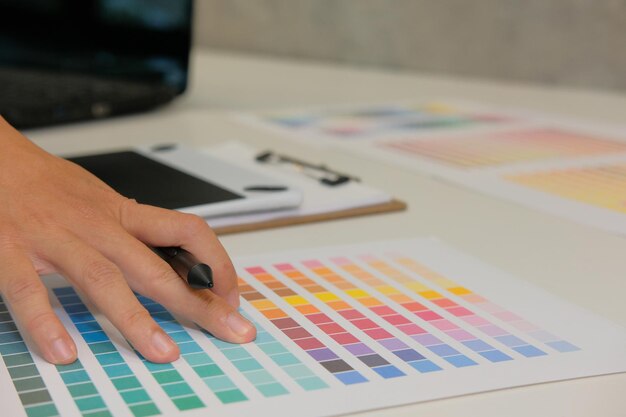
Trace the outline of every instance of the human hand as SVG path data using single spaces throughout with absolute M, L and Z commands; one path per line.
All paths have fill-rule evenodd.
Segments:
M 29 333 L 46 360 L 58 364 L 72 363 L 76 358 L 77 352 L 75 344 L 51 308 L 46 290 L 38 275 L 59 272 L 94 303 L 146 359 L 156 362 L 174 361 L 179 355 L 178 347 L 154 321 L 133 295 L 133 290 L 157 301 L 174 313 L 190 319 L 223 340 L 238 343 L 254 340 L 256 332 L 253 326 L 236 311 L 239 304 L 236 274 L 228 255 L 205 221 L 196 216 L 139 204 L 120 195 L 81 167 L 43 151 L 12 128 L 0 117 L 0 273 L 0 291 L 12 308 L 17 320 Z M 214 290 L 193 290 L 158 256 L 145 245 L 165 247 L 181 246 L 212 267 L 215 277 Z

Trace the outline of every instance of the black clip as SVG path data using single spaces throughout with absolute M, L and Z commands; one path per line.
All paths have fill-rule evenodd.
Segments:
M 150 149 L 154 152 L 168 152 L 176 149 L 178 145 L 171 143 L 166 143 L 162 144 L 155 145 Z
M 288 164 L 304 174 L 319 181 L 323 184 L 330 186 L 337 186 L 352 181 L 361 181 L 358 178 L 344 174 L 338 172 L 330 169 L 324 165 L 318 165 L 283 155 L 277 154 L 271 151 L 266 151 L 259 154 L 255 157 L 255 160 L 260 163 L 273 164 Z

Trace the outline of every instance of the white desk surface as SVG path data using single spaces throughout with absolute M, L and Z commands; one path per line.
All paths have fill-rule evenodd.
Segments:
M 404 212 L 227 236 L 221 239 L 232 255 L 243 255 L 278 250 L 383 239 L 435 235 L 464 251 L 626 327 L 626 239 L 504 201 L 433 180 L 393 166 L 360 158 L 343 151 L 328 152 L 286 140 L 274 134 L 241 125 L 228 118 L 226 111 L 339 103 L 391 101 L 397 99 L 463 98 L 488 103 L 522 107 L 600 122 L 626 123 L 626 95 L 570 90 L 404 73 L 383 72 L 204 51 L 194 53 L 191 91 L 173 104 L 146 115 L 26 132 L 38 144 L 55 154 L 123 147 L 134 143 L 179 141 L 194 144 L 211 144 L 227 139 L 243 140 L 262 148 L 275 149 L 310 160 L 323 162 L 361 177 L 367 183 L 386 189 L 409 204 L 409 210 Z M 382 410 L 361 414 L 365 416 L 447 416 L 456 415 L 488 417 L 517 416 L 626 416 L 626 374 L 620 374 L 517 388 Z

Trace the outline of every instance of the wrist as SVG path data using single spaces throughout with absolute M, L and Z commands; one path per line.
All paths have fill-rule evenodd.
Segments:
M 5 119 L 0 116 L 0 166 L 3 166 L 15 159 L 20 159 L 20 154 L 30 149 L 37 148 L 34 144 L 8 123 Z

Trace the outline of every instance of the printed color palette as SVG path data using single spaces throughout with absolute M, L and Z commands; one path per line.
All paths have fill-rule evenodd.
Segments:
M 313 281 L 300 272 L 291 264 L 286 263 L 275 265 L 275 267 L 291 278 L 295 282 L 310 292 L 319 299 L 328 304 L 353 325 L 375 340 L 382 346 L 420 372 L 429 372 L 442 369 L 431 361 L 427 360 L 425 356 L 409 346 L 397 337 L 387 331 L 383 326 L 376 323 L 354 308 L 345 304 L 338 304 L 339 309 L 336 309 L 334 302 L 341 299 L 323 286 Z M 334 282 L 336 286 L 344 286 L 349 285 L 347 292 L 361 303 L 377 313 L 383 313 L 384 304 L 372 297 L 368 297 L 366 291 L 353 286 L 317 261 L 306 261 L 303 263 L 329 282 Z M 387 316 L 386 322 L 399 326 L 405 334 L 411 336 L 422 333 L 422 329 L 397 315 L 394 318 Z
M 504 165 L 514 163 L 561 158 L 567 158 L 626 153 L 626 143 L 616 141 L 606 138 L 547 128 L 536 128 L 513 131 L 466 135 L 454 137 L 422 138 L 409 138 L 384 142 L 377 145 L 392 150 L 400 151 L 405 155 L 422 157 L 459 168 L 475 168 Z
M 346 385 L 367 382 L 366 378 L 321 341 L 306 330 L 302 325 L 292 318 L 282 309 L 257 290 L 240 278 L 240 288 L 241 296 L 247 300 L 298 346 L 314 359 L 329 372 Z M 322 325 L 333 321 L 310 306 L 309 303 L 305 303 L 298 305 L 300 313 L 310 321 Z M 261 267 L 246 268 L 248 272 L 261 282 L 269 282 L 269 286 L 278 287 L 279 292 L 284 289 L 283 285 Z M 351 351 L 356 355 L 367 355 L 370 351 L 359 344 L 358 349 Z M 349 334 L 344 331 L 335 334 L 335 338 L 343 338 L 349 339 Z M 299 302 L 304 300 L 300 299 L 292 299 L 292 302 Z
M 512 334 L 506 330 L 462 306 L 423 283 L 416 281 L 415 277 L 403 272 L 388 263 L 370 255 L 362 257 L 369 265 L 405 287 L 418 296 L 422 303 L 420 308 L 414 314 L 453 338 L 457 338 L 459 333 L 463 331 L 463 338 L 462 343 L 491 361 L 497 362 L 512 359 L 512 358 L 470 333 L 473 328 L 509 347 L 527 357 L 546 355 L 544 352 Z M 468 327 L 464 331 L 460 326 L 449 319 L 445 319 L 445 312 L 464 321 Z M 425 304 L 437 305 L 438 309 L 433 307 L 429 309 Z
M 311 322 L 319 328 L 337 343 L 343 347 L 367 366 L 385 378 L 392 378 L 406 375 L 401 370 L 392 365 L 384 358 L 342 326 L 335 322 L 318 309 L 309 301 L 285 285 L 281 286 L 279 281 L 264 271 L 264 284 L 270 288 L 278 295 L 289 304 L 295 307 L 299 307 L 301 311 L 306 311 L 305 315 L 310 321 L 312 317 L 316 317 Z M 345 312 L 349 315 L 350 307 L 332 293 L 319 289 L 315 295 L 332 309 L 340 313 Z M 368 336 L 374 340 L 386 337 L 386 332 L 382 329 L 378 331 L 371 329 Z M 310 286 L 316 286 L 314 282 L 301 276 L 300 283 L 305 279 Z M 329 351 L 317 351 L 318 355 L 329 354 Z M 309 332 L 297 336 L 310 337 Z M 282 267 L 291 268 L 287 264 Z
M 266 355 L 288 375 L 302 388 L 307 391 L 311 391 L 328 388 L 328 384 L 319 377 L 306 365 L 292 353 L 270 333 L 262 328 L 255 320 L 248 316 L 247 318 L 257 326 L 257 336 L 254 342 Z M 229 350 L 231 353 L 237 347 L 230 346 Z
M 236 261 L 242 300 L 242 313 L 258 326 L 257 340 L 243 346 L 224 342 L 184 318 L 175 316 L 154 300 L 138 295 L 138 300 L 162 329 L 180 346 L 181 359 L 167 364 L 150 363 L 135 351 L 89 301 L 59 277 L 46 278 L 53 306 L 79 347 L 80 359 L 71 365 L 53 366 L 34 353 L 4 302 L 0 299 L 0 400 L 4 414 L 13 417 L 145 417 L 158 415 L 200 417 L 210 414 L 240 417 L 255 415 L 322 417 L 523 385 L 626 370 L 626 334 L 613 325 L 581 311 L 429 238 L 404 241 L 367 244 L 256 257 Z
M 401 256 L 394 260 L 399 264 L 404 266 L 417 274 L 421 277 L 439 286 L 451 294 L 456 296 L 486 312 L 498 319 L 512 326 L 518 330 L 544 343 L 548 346 L 561 352 L 567 352 L 579 350 L 579 348 L 564 340 L 560 340 L 557 336 L 543 330 L 516 314 L 460 285 L 439 273 L 410 258 Z M 497 340 L 502 340 L 505 344 L 514 337 L 508 334 L 496 336 Z M 516 345 L 523 347 L 521 352 L 535 351 L 535 348 L 530 347 L 524 343 Z M 439 298 L 433 302 L 445 303 L 444 298 Z M 456 309 L 455 305 L 446 303 L 452 308 Z
M 509 175 L 505 177 L 508 181 L 550 194 L 618 212 L 626 214 L 626 164 L 608 164 L 604 166 L 559 170 L 517 175 Z
M 533 325 L 519 316 L 503 309 L 439 274 L 434 273 L 412 258 L 399 256 L 394 260 L 368 254 L 352 257 L 332 257 L 325 261 L 314 259 L 302 259 L 299 265 L 293 262 L 273 263 L 270 267 L 258 265 L 246 267 L 245 271 L 258 282 L 254 287 L 244 278 L 240 278 L 242 296 L 295 343 L 331 372 L 338 373 L 326 363 L 334 363 L 340 355 L 351 356 L 324 343 L 324 338 L 305 329 L 304 323 L 317 327 L 319 333 L 327 336 L 384 379 L 407 376 L 402 368 L 391 363 L 382 352 L 387 351 L 420 373 L 480 365 L 483 360 L 494 364 L 546 356 L 548 352 L 527 340 L 526 335 L 533 338 L 562 353 L 576 351 L 577 347 Z M 322 305 L 339 316 L 334 318 L 317 306 Z M 353 372 L 344 361 L 339 370 Z M 301 322 L 288 309 L 298 311 Z M 454 297 L 459 297 L 470 304 L 463 305 Z M 521 331 L 509 330 L 501 321 Z M 486 313 L 492 313 L 495 317 L 488 318 Z M 479 314 L 473 307 L 484 311 Z M 425 281 L 441 286 L 429 285 Z
M 194 371 L 213 392 L 222 403 L 231 403 L 249 400 L 246 396 L 215 362 L 163 306 L 144 296 L 137 297 L 155 320 L 162 328 L 179 346 L 182 358 L 189 364 Z M 172 377 L 166 380 L 163 376 L 159 380 L 161 385 L 170 398 L 175 402 L 180 409 L 203 408 L 204 404 L 184 379 L 178 374 L 172 372 L 173 368 L 168 364 L 152 364 L 146 363 L 152 371 L 165 371 Z
M 437 103 L 422 105 L 386 105 L 347 109 L 333 109 L 318 111 L 290 112 L 260 116 L 261 120 L 265 123 L 294 133 L 312 135 L 334 139 L 350 139 L 369 138 L 393 135 L 404 135 L 429 129 L 439 130 L 473 125 L 497 123 L 507 120 L 503 117 L 482 112 L 462 111 L 450 105 Z
M 84 417 L 111 417 L 112 415 L 98 390 L 94 384 L 91 377 L 80 360 L 80 359 L 69 365 L 63 365 L 57 366 L 57 370 L 76 405 Z
M 60 415 L 57 408 L 53 402 L 51 396 L 30 352 L 16 326 L 1 296 L 0 299 L 0 353 L 8 372 L 11 381 L 28 417 L 51 417 Z
M 118 350 L 104 331 L 73 288 L 66 287 L 53 289 L 54 293 L 91 351 L 126 403 L 135 417 L 146 417 L 161 414 L 159 410 L 139 380 L 135 377 Z M 81 381 L 68 388 L 71 394 L 85 398 L 89 398 L 98 394 L 97 390 L 92 381 Z

